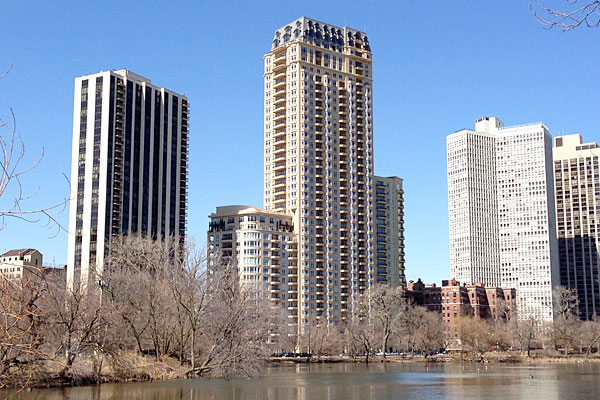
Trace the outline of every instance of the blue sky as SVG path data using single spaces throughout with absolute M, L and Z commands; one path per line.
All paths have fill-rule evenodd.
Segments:
M 554 135 L 580 132 L 586 141 L 600 141 L 599 86 L 600 30 L 580 29 L 563 35 L 557 30 L 544 30 L 530 13 L 528 1 L 514 0 L 495 1 L 461 0 L 366 2 L 332 1 L 274 2 L 226 1 L 171 2 L 159 1 L 45 2 L 23 0 L 3 2 L 0 69 L 6 69 L 14 59 L 14 69 L 0 83 L 0 118 L 9 119 L 12 106 L 30 156 L 46 151 L 41 165 L 23 183 L 39 193 L 27 203 L 31 208 L 49 204 L 69 195 L 63 174 L 70 175 L 74 77 L 104 70 L 126 68 L 152 79 L 153 83 L 187 94 L 191 103 L 189 201 L 189 234 L 203 243 L 210 213 L 219 205 L 245 204 L 262 206 L 263 176 L 263 105 L 262 56 L 269 50 L 274 30 L 303 15 L 340 26 L 344 25 L 367 31 L 373 51 L 375 148 L 375 172 L 379 175 L 396 175 L 405 179 L 406 205 L 406 277 L 438 282 L 449 275 L 445 136 L 461 128 L 471 128 L 479 116 L 496 115 L 508 125 L 543 121 Z M 0 233 L 0 251 L 30 246 L 42 250 L 46 262 L 67 263 L 67 234 L 44 227 L 43 223 L 28 224 L 12 219 Z M 0 210 L 12 199 L 6 195 L 0 199 Z M 68 211 L 58 218 L 67 227 Z M 548 0 L 549 5 L 564 3 Z

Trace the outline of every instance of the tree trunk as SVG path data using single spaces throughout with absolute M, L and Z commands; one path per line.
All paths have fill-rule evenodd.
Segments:
M 587 348 L 585 357 L 588 358 L 591 353 L 591 351 L 594 345 L 596 345 L 600 339 L 600 337 L 598 337 L 594 339 Z
M 190 353 L 191 359 L 191 366 L 193 372 L 195 369 L 195 348 L 194 350 L 195 344 L 195 329 L 192 329 L 191 342 L 191 348 Z
M 383 356 L 384 360 L 386 358 L 386 354 L 387 346 L 390 334 L 389 329 L 384 336 L 383 341 Z

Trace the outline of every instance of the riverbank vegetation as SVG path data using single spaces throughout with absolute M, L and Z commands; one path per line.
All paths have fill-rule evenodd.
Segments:
M 157 241 L 130 236 L 115 243 L 103 269 L 99 269 L 89 285 L 75 282 L 67 288 L 63 277 L 47 275 L 41 270 L 33 270 L 23 280 L 12 280 L 0 275 L 0 388 L 56 383 L 73 383 L 149 379 L 203 375 L 210 376 L 251 375 L 259 370 L 268 351 L 268 340 L 271 321 L 270 308 L 239 285 L 236 266 L 222 262 L 209 269 L 202 253 L 189 246 L 183 251 L 177 240 Z M 162 363 L 166 371 L 156 373 Z
M 34 270 L 26 279 L 12 280 L 0 275 L 0 388 L 55 384 L 74 384 L 115 381 L 169 379 L 200 376 L 254 375 L 260 372 L 266 360 L 298 359 L 279 356 L 304 352 L 303 362 L 340 361 L 358 362 L 422 360 L 516 361 L 540 356 L 540 349 L 546 352 L 542 357 L 596 357 L 600 346 L 600 322 L 578 320 L 573 293 L 566 290 L 556 295 L 559 315 L 554 324 L 544 325 L 534 320 L 522 320 L 510 315 L 490 321 L 464 316 L 458 319 L 455 330 L 448 330 L 439 313 L 409 303 L 401 289 L 378 286 L 370 288 L 359 299 L 352 319 L 331 324 L 313 315 L 306 316 L 303 329 L 298 333 L 294 318 L 289 318 L 287 308 L 278 307 L 249 288 L 239 285 L 237 266 L 218 260 L 207 260 L 205 254 L 191 246 L 182 247 L 178 240 L 154 241 L 135 236 L 113 240 L 110 255 L 88 284 L 74 282 L 66 288 L 63 277 Z

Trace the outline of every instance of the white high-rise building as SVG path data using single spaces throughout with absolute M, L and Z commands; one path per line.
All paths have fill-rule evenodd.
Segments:
M 70 206 L 67 281 L 69 285 L 81 283 L 85 286 L 95 279 L 92 270 L 102 270 L 107 249 L 113 236 L 137 233 L 155 238 L 176 235 L 183 241 L 186 230 L 188 119 L 188 99 L 180 94 L 152 85 L 150 80 L 126 70 L 103 72 L 76 78 L 75 85 L 71 181 L 72 199 Z
M 375 268 L 372 212 L 373 208 L 373 94 L 372 54 L 367 36 L 364 32 L 346 27 L 339 27 L 302 17 L 276 30 L 270 51 L 264 57 L 265 127 L 264 131 L 265 183 L 264 201 L 266 210 L 281 212 L 292 216 L 298 247 L 297 271 L 291 268 L 287 271 L 298 274 L 298 317 L 302 325 L 315 318 L 325 320 L 329 323 L 356 316 L 358 298 L 377 280 Z
M 500 277 L 498 239 L 498 225 L 496 185 L 496 156 L 494 135 L 485 131 L 464 129 L 447 136 L 447 161 L 450 250 L 450 276 L 460 282 L 470 285 L 481 283 L 495 288 L 500 285 Z
M 536 318 L 541 321 L 548 321 L 553 319 L 552 289 L 558 284 L 558 250 L 556 236 L 554 191 L 553 179 L 551 137 L 546 127 L 540 123 L 506 127 L 495 117 L 478 119 L 475 131 L 463 130 L 448 136 L 448 177 L 451 262 L 451 276 L 466 283 L 480 282 L 489 285 L 515 288 L 517 296 L 517 312 L 520 319 Z

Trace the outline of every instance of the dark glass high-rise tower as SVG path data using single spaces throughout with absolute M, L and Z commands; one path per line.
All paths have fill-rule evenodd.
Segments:
M 188 99 L 180 94 L 152 85 L 150 80 L 126 70 L 108 71 L 76 78 L 75 83 L 70 211 L 67 280 L 69 285 L 80 283 L 87 285 L 94 276 L 90 271 L 102 269 L 106 252 L 112 237 L 137 233 L 155 238 L 173 235 L 183 240 L 186 230 L 188 143 Z

